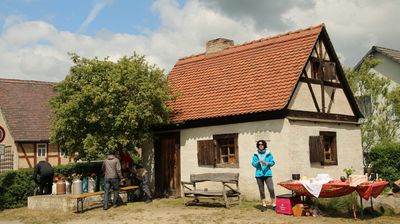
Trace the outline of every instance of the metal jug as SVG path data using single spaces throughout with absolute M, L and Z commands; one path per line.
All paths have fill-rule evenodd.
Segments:
M 75 181 L 74 179 L 72 186 L 73 184 L 72 193 L 73 195 L 77 195 L 82 194 L 82 181 L 80 179 L 76 179 Z

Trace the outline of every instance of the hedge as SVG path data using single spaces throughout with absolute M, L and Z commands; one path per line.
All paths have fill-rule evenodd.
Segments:
M 19 169 L 21 170 L 9 171 L 0 175 L 0 210 L 9 208 L 13 208 L 22 207 L 27 205 L 27 197 L 32 196 L 36 185 L 32 178 L 33 169 Z M 81 174 L 84 176 L 88 176 L 95 172 L 97 176 L 104 176 L 101 169 L 102 161 L 98 161 L 96 162 L 92 162 L 76 163 L 65 165 L 55 166 L 54 169 L 55 175 L 64 176 L 69 176 L 73 173 Z M 101 178 L 97 178 L 98 181 Z
M 390 182 L 391 183 L 395 181 L 400 179 L 400 144 L 396 143 L 392 143 L 394 144 L 389 144 L 377 146 L 371 149 L 368 155 L 372 166 L 372 170 L 380 176 L 378 177 Z
M 31 177 L 33 169 L 22 169 L 20 170 L 7 172 L 0 175 L 0 209 L 11 208 L 15 208 L 25 206 L 27 203 L 27 198 L 33 195 L 33 191 L 36 185 Z

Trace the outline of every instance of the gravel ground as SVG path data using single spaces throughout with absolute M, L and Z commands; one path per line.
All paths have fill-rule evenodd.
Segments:
M 41 210 L 31 210 L 27 208 L 9 209 L 0 212 L 0 224 L 45 223 L 84 224 L 97 223 L 119 223 L 117 224 L 140 223 L 146 224 L 155 223 L 205 223 L 209 224 L 214 223 L 264 223 L 262 224 L 271 223 L 277 224 L 292 223 L 311 223 L 320 224 L 333 223 L 337 224 L 348 223 L 355 223 L 354 219 L 349 215 L 334 217 L 321 216 L 317 217 L 299 217 L 277 214 L 270 209 L 265 212 L 260 212 L 258 202 L 244 202 L 239 206 L 235 206 L 229 209 L 219 206 L 206 204 L 195 206 L 183 206 L 183 199 L 160 199 L 147 204 L 140 202 L 129 203 L 121 206 L 104 211 L 100 204 L 80 214 L 69 212 L 62 212 L 49 210 L 45 211 Z M 400 223 L 400 216 L 380 216 L 378 217 L 369 217 L 361 223 L 388 224 Z M 361 222 L 361 220 L 357 220 L 356 222 Z

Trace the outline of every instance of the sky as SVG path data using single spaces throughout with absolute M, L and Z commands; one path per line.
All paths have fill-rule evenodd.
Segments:
M 221 37 L 231 39 L 238 44 L 325 23 L 330 38 L 343 66 L 352 67 L 360 60 L 373 45 L 400 50 L 400 1 L 396 0 L 226 0 L 17 0 L 0 0 L 0 78 L 48 81 L 55 82 L 63 80 L 68 73 L 72 64 L 68 53 L 75 53 L 81 56 L 91 58 L 95 57 L 102 58 L 108 57 L 114 61 L 123 56 L 131 56 L 135 52 L 146 57 L 149 63 L 164 69 L 167 75 L 179 58 L 205 52 L 205 44 L 209 40 Z

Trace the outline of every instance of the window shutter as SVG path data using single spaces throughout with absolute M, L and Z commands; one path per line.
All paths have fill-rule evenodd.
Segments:
M 215 157 L 214 140 L 200 140 L 198 141 L 197 142 L 197 147 L 198 153 L 197 151 L 198 165 L 201 166 L 214 166 L 215 164 Z
M 324 65 L 324 79 L 327 80 L 331 81 L 336 79 L 336 66 L 334 62 L 325 62 Z
M 322 146 L 323 136 L 310 136 L 309 139 L 310 157 L 310 162 L 322 162 L 324 161 L 323 148 Z

